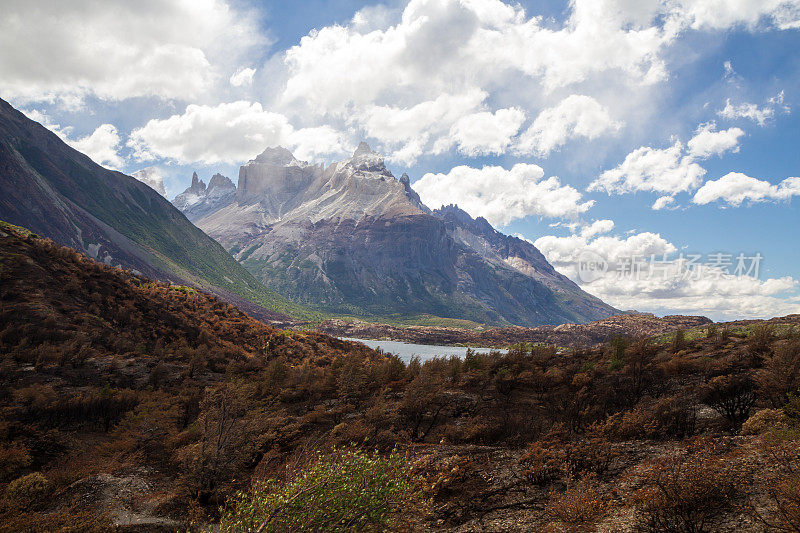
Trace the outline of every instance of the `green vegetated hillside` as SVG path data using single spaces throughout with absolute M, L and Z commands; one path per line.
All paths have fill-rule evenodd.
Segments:
M 166 200 L 148 186 L 129 176 L 103 168 L 65 144 L 56 135 L 0 100 L 0 219 L 28 228 L 37 233 L 111 264 L 137 270 L 150 277 L 193 285 L 214 293 L 238 305 L 258 318 L 279 318 L 281 313 L 305 319 L 316 319 L 320 316 L 266 288 L 232 258 L 220 245 L 197 228 Z
M 0 531 L 281 531 L 295 530 L 548 531 L 795 531 L 800 525 L 800 372 L 800 315 L 742 325 L 705 324 L 690 335 L 682 330 L 660 339 L 617 337 L 597 347 L 557 351 L 554 347 L 520 344 L 508 352 L 404 364 L 400 359 L 319 333 L 275 330 L 202 291 L 158 282 L 90 260 L 73 250 L 4 225 L 0 237 Z

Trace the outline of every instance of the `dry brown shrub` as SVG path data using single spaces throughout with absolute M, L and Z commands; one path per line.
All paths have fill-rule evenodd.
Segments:
M 638 527 L 643 531 L 650 532 L 700 533 L 712 531 L 714 520 L 733 509 L 735 500 L 744 484 L 744 474 L 735 457 L 723 452 L 722 445 L 709 439 L 697 439 L 691 443 L 687 451 L 657 458 L 644 465 L 641 474 L 641 487 L 632 494 L 631 501 L 637 512 Z
M 529 444 L 525 454 L 520 458 L 520 462 L 525 466 L 524 474 L 529 481 L 535 484 L 545 484 L 561 478 L 572 478 L 588 474 L 603 475 L 619 454 L 614 447 L 598 430 L 594 430 L 585 436 L 571 440 L 561 427 L 557 427 L 541 440 Z
M 734 430 L 740 429 L 742 424 L 750 416 L 750 411 L 756 402 L 755 385 L 750 375 L 745 373 L 721 375 L 713 378 L 700 389 L 700 400 L 714 409 L 719 414 L 725 418 Z
M 788 340 L 780 343 L 776 346 L 772 355 L 764 358 L 763 368 L 758 371 L 755 378 L 760 394 L 769 400 L 773 407 L 781 407 L 788 401 L 789 395 L 800 390 L 800 340 Z
M 21 444 L 7 444 L 5 445 L 0 445 L 0 482 L 13 478 L 23 469 L 30 465 L 32 460 L 27 447 Z
M 666 376 L 675 377 L 677 376 L 688 375 L 696 373 L 704 368 L 705 364 L 696 358 L 688 356 L 674 356 L 661 362 L 659 365 Z
M 694 406 L 688 397 L 679 394 L 640 404 L 630 411 L 618 413 L 609 417 L 601 426 L 602 433 L 612 440 L 626 440 L 642 438 L 653 439 L 668 439 L 681 438 L 695 434 L 696 414 Z
M 764 324 L 758 324 L 754 326 L 751 334 L 747 339 L 746 343 L 748 352 L 752 359 L 754 365 L 759 362 L 771 352 L 772 343 L 775 339 L 775 327 L 771 324 L 766 323 Z
M 36 533 L 47 532 L 70 533 L 105 533 L 115 530 L 111 518 L 108 514 L 89 509 L 71 510 L 65 510 L 53 512 L 33 512 L 27 511 L 3 517 L 0 521 L 0 533 Z
M 596 526 L 608 513 L 611 506 L 609 499 L 601 493 L 600 486 L 592 475 L 588 475 L 575 480 L 570 480 L 565 491 L 561 492 L 551 492 L 545 508 L 545 515 L 556 524 L 549 524 L 556 527 L 558 531 L 572 532 L 576 533 L 594 531 Z
M 771 531 L 800 532 L 800 436 L 796 427 L 772 430 L 760 438 L 758 445 L 760 454 L 766 458 L 767 468 L 758 470 L 754 484 L 765 496 L 761 502 L 751 499 L 746 507 L 749 514 Z

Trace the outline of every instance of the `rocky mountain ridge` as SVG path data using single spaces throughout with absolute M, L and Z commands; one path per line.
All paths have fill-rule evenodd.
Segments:
M 327 166 L 298 160 L 286 148 L 272 147 L 241 167 L 234 200 L 200 217 L 176 199 L 176 203 L 204 231 L 218 241 L 264 284 L 297 302 L 334 313 L 374 317 L 423 313 L 500 325 L 513 324 L 529 326 L 591 321 L 619 313 L 554 270 L 531 243 L 496 232 L 484 219 L 475 220 L 455 206 L 433 211 L 424 205 L 405 174 L 398 180 L 388 169 L 382 156 L 362 142 L 351 157 Z
M 173 205 L 183 212 L 190 221 L 194 221 L 230 203 L 236 197 L 236 187 L 229 178 L 217 173 L 212 176 L 207 187 L 204 181 L 199 179 L 196 172 L 193 175 L 191 185 L 182 193 L 176 196 L 172 201 Z

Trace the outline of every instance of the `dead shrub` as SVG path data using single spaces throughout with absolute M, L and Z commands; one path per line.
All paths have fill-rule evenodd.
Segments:
M 551 492 L 545 508 L 545 513 L 549 519 L 558 525 L 560 530 L 570 532 L 583 532 L 594 531 L 596 526 L 607 514 L 610 508 L 609 500 L 601 494 L 600 487 L 592 475 L 586 475 L 575 481 L 570 480 L 564 492 Z
M 787 403 L 789 395 L 800 390 L 800 341 L 796 340 L 782 342 L 775 347 L 774 354 L 764 358 L 763 366 L 756 375 L 756 381 L 760 393 L 767 398 L 773 407 L 780 407 Z
M 641 487 L 633 493 L 631 500 L 636 509 L 638 526 L 642 531 L 651 532 L 700 533 L 712 530 L 714 520 L 732 509 L 734 500 L 738 495 L 744 479 L 733 457 L 719 453 L 718 445 L 710 440 L 704 439 L 695 442 L 686 453 L 677 453 L 651 461 L 644 466 L 641 479 Z
M 641 438 L 654 439 L 668 439 L 688 437 L 694 434 L 696 425 L 696 413 L 693 403 L 683 395 L 675 395 L 646 403 L 626 412 L 618 413 L 608 418 L 602 426 L 602 432 L 611 440 L 625 440 Z
M 32 460 L 30 456 L 29 451 L 23 444 L 12 444 L 10 445 L 4 445 L 0 446 L 0 482 L 10 479 L 19 474 L 21 470 L 30 465 Z
M 752 379 L 749 374 L 741 373 L 714 377 L 701 389 L 700 396 L 701 401 L 711 407 L 728 421 L 734 431 L 737 431 L 749 416 L 751 408 L 755 405 L 756 400 L 755 387 Z
M 775 429 L 763 435 L 758 444 L 760 454 L 765 457 L 770 468 L 759 470 L 754 480 L 754 484 L 765 497 L 759 502 L 752 498 L 748 502 L 746 509 L 749 515 L 772 531 L 800 532 L 800 445 L 797 428 L 785 427 L 781 429 Z
M 44 504 L 44 500 L 51 490 L 51 483 L 44 475 L 39 472 L 35 472 L 16 479 L 7 485 L 5 492 L 5 499 L 9 502 L 18 507 L 38 508 Z
M 526 467 L 524 474 L 531 483 L 542 485 L 563 478 L 572 478 L 588 474 L 601 475 L 605 473 L 613 461 L 619 454 L 612 445 L 599 430 L 593 430 L 584 437 L 571 440 L 561 428 L 557 427 L 541 440 L 529 444 L 525 454 L 520 458 L 520 462 Z

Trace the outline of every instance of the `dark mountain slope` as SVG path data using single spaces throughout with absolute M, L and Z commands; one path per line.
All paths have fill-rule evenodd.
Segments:
M 84 155 L 66 145 L 56 135 L 0 100 L 0 219 L 25 227 L 106 263 L 134 270 L 151 277 L 199 287 L 239 305 L 255 316 L 266 319 L 282 317 L 274 311 L 303 315 L 303 309 L 262 286 L 226 253 L 224 249 L 194 226 L 166 200 L 148 186 L 129 176 L 103 168 Z
M 529 242 L 514 236 L 505 235 L 492 227 L 485 218 L 479 217 L 475 219 L 455 205 L 449 205 L 433 211 L 433 215 L 444 223 L 449 236 L 456 242 L 478 254 L 483 261 L 499 268 L 509 268 L 544 285 L 562 310 L 563 323 L 575 322 L 580 323 L 585 322 L 588 317 L 608 317 L 609 306 L 599 299 L 584 291 L 580 287 L 565 276 L 557 272 L 536 247 Z

